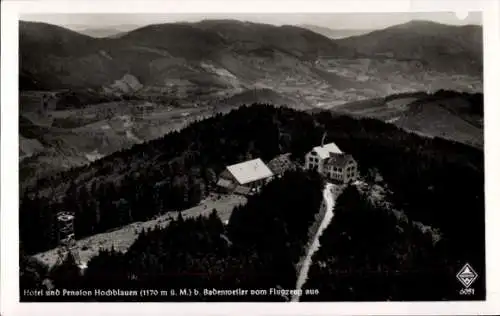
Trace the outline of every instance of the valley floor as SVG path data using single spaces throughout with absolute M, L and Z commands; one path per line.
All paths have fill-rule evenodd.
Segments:
M 77 241 L 77 248 L 80 261 L 85 263 L 98 254 L 100 249 L 109 249 L 113 248 L 118 251 L 125 252 L 134 242 L 142 230 L 153 229 L 156 227 L 165 227 L 172 219 L 178 216 L 174 213 L 167 213 L 155 219 L 144 222 L 137 222 L 115 230 L 91 236 Z M 223 222 L 228 221 L 235 206 L 245 204 L 247 200 L 246 197 L 238 195 L 222 195 L 218 200 L 216 195 L 211 195 L 195 207 L 185 210 L 181 213 L 184 218 L 189 218 L 201 216 L 208 216 L 215 207 L 216 211 Z M 58 258 L 57 248 L 42 253 L 36 254 L 34 257 L 50 267 L 54 266 L 57 262 Z

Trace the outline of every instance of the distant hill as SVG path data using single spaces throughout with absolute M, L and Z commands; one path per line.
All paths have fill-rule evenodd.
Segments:
M 300 27 L 307 29 L 327 37 L 333 39 L 337 39 L 360 35 L 368 33 L 373 30 L 365 29 L 334 29 L 308 24 L 301 24 Z
M 94 52 L 95 49 L 99 47 L 99 41 L 87 36 L 60 26 L 37 22 L 27 22 L 21 21 L 19 25 L 19 44 L 21 68 L 27 71 L 28 62 L 33 62 L 37 61 L 36 56 L 41 55 L 41 57 L 46 59 L 52 56 L 71 58 L 77 58 Z
M 264 74 L 259 68 L 267 65 L 253 65 L 259 60 L 249 58 L 260 58 L 264 64 L 272 61 L 271 65 L 274 71 L 281 66 L 291 71 L 298 63 L 313 62 L 319 55 L 336 53 L 339 46 L 327 38 L 310 31 L 291 26 L 278 27 L 269 25 L 229 21 L 205 21 L 198 23 L 174 23 L 145 26 L 122 35 L 118 38 L 94 38 L 57 26 L 39 23 L 27 22 L 20 22 L 21 73 L 25 75 L 22 82 L 30 83 L 37 82 L 47 88 L 98 88 L 110 84 L 128 74 L 134 75 L 139 81 L 147 86 L 164 85 L 165 80 L 184 78 L 195 84 L 227 86 L 226 79 L 205 69 L 199 62 L 204 62 L 233 74 L 241 81 L 252 80 Z M 275 63 L 278 58 L 282 59 L 283 66 Z
M 484 106 L 483 93 L 472 94 L 441 90 L 429 95 L 423 92 L 398 94 L 381 98 L 350 103 L 332 108 L 333 113 L 348 114 L 358 117 L 375 118 L 423 136 L 444 138 L 479 148 L 483 147 L 484 140 L 483 111 Z
M 400 60 L 414 60 L 420 62 L 423 67 L 431 70 L 478 74 L 482 73 L 482 27 L 474 25 L 458 26 L 447 25 L 433 22 L 416 20 L 361 35 L 338 40 L 337 43 L 345 48 L 354 50 L 359 54 L 370 57 L 390 58 Z
M 20 21 L 19 48 L 20 72 L 23 76 L 21 83 L 30 83 L 38 88 L 51 89 L 82 86 L 91 87 L 100 86 L 102 82 L 109 81 L 120 73 L 116 65 L 102 54 L 102 49 L 113 44 L 100 39 L 96 39 L 62 27 L 43 23 Z M 20 86 L 21 91 L 27 87 Z
M 318 56 L 325 54 L 335 54 L 340 52 L 339 46 L 327 38 L 308 30 L 293 26 L 278 26 L 230 20 L 205 20 L 198 23 L 175 23 L 151 25 L 130 32 L 121 37 L 120 42 L 125 45 L 148 47 L 161 50 L 176 58 L 182 58 L 188 61 L 212 60 L 224 64 L 227 59 L 256 57 L 276 59 L 280 55 L 296 59 L 300 62 L 314 61 Z M 246 62 L 239 60 L 240 64 Z
M 100 88 L 112 84 L 127 74 L 134 76 L 146 89 L 164 87 L 166 81 L 184 79 L 186 85 L 213 86 L 221 88 L 252 87 L 256 80 L 268 80 L 282 81 L 282 76 L 310 82 L 323 79 L 312 71 L 313 63 L 324 56 L 355 60 L 359 58 L 390 58 L 400 62 L 417 61 L 429 69 L 477 74 L 482 66 L 481 28 L 472 26 L 459 27 L 427 22 L 417 21 L 345 39 L 333 40 L 310 30 L 294 26 L 278 26 L 229 20 L 208 20 L 197 23 L 172 23 L 151 25 L 120 34 L 119 38 L 95 38 L 54 25 L 20 21 L 20 57 L 21 89 L 30 89 L 34 86 L 50 89 L 59 88 Z M 202 62 L 209 65 L 210 70 L 203 66 Z

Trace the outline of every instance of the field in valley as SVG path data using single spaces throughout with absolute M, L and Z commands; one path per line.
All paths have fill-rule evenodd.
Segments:
M 440 89 L 475 92 L 482 91 L 482 81 L 480 77 L 456 75 L 447 74 L 423 68 L 417 62 L 388 59 L 368 59 L 364 58 L 350 59 L 328 58 L 324 57 L 317 60 L 314 66 L 299 73 L 286 69 L 279 73 L 271 73 L 256 80 L 255 86 L 272 90 L 279 94 L 292 98 L 298 103 L 302 103 L 305 108 L 316 108 L 329 109 L 345 104 L 358 101 L 369 100 L 393 94 L 420 91 L 436 91 Z M 265 66 L 262 71 L 266 73 Z
M 175 107 L 143 101 L 123 101 L 97 104 L 78 109 L 56 110 L 50 110 L 44 113 L 33 111 L 21 113 L 20 120 L 20 168 L 21 182 L 26 183 L 51 173 L 88 163 L 117 151 L 129 148 L 135 144 L 154 139 L 174 130 L 179 130 L 197 118 L 213 115 L 213 109 L 205 107 Z

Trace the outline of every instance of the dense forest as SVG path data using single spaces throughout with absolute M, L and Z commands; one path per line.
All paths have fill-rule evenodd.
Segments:
M 452 105 L 449 109 L 458 113 L 463 116 L 467 115 L 480 116 L 484 115 L 484 97 L 483 93 L 478 93 L 460 92 L 452 90 L 446 90 L 440 89 L 433 93 L 429 93 L 421 91 L 413 92 L 407 92 L 395 93 L 384 97 L 355 101 L 344 104 L 338 107 L 333 108 L 333 111 L 337 111 L 340 108 L 348 113 L 353 108 L 357 108 L 361 107 L 366 109 L 372 107 L 374 108 L 382 106 L 389 102 L 400 99 L 411 98 L 415 98 L 417 99 L 407 104 L 408 109 L 420 105 L 435 102 L 439 103 L 442 101 L 446 106 L 447 100 L 453 99 L 464 100 L 468 102 L 468 105 L 464 107 L 456 107 L 456 105 Z M 323 109 L 314 109 L 310 112 L 317 113 L 324 111 Z
M 387 102 L 407 97 L 413 97 L 418 99 L 408 104 L 408 107 L 411 107 L 416 104 L 424 104 L 430 102 L 444 100 L 451 98 L 462 98 L 470 102 L 470 106 L 468 109 L 470 114 L 474 114 L 483 115 L 484 109 L 484 97 L 483 93 L 477 93 L 459 92 L 457 91 L 440 89 L 433 93 L 417 92 L 406 92 L 393 94 L 386 97 L 382 98 L 383 102 Z
M 309 277 L 305 287 L 319 289 L 319 295 L 305 297 L 304 301 L 427 301 L 471 299 L 476 300 L 485 298 L 485 277 L 481 274 L 476 282 L 474 295 L 464 297 L 460 295 L 461 284 L 456 280 L 456 275 L 465 262 L 451 252 L 457 241 L 427 230 L 401 213 L 373 203 L 352 185 L 341 194 L 336 203 L 334 218 L 320 238 L 321 247 L 313 258 L 313 264 L 309 271 Z M 477 258 L 478 267 L 481 267 L 480 258 Z M 469 256 L 468 260 L 475 259 Z
M 484 97 L 483 93 L 475 93 L 459 92 L 451 90 L 439 90 L 434 93 L 425 95 L 419 95 L 419 93 L 415 93 L 414 96 L 419 97 L 418 100 L 411 103 L 407 106 L 411 107 L 415 105 L 428 103 L 429 102 L 437 102 L 448 99 L 453 98 L 462 98 L 468 101 L 470 105 L 467 109 L 466 114 L 477 115 L 484 116 Z M 412 94 L 408 94 L 408 96 L 412 96 Z
M 323 133 L 327 131 L 327 141 L 335 141 L 341 149 L 352 154 L 359 164 L 363 175 L 369 174 L 368 170 L 378 170 L 392 193 L 388 199 L 412 221 L 419 221 L 440 231 L 449 257 L 460 263 L 469 262 L 484 280 L 484 172 L 483 151 L 464 145 L 437 138 L 426 138 L 406 132 L 392 125 L 371 119 L 359 119 L 323 112 L 312 115 L 285 108 L 277 108 L 267 105 L 253 105 L 235 110 L 226 115 L 220 115 L 192 124 L 179 132 L 175 132 L 153 141 L 135 146 L 129 150 L 115 153 L 91 164 L 40 180 L 22 196 L 20 210 L 20 237 L 26 253 L 30 254 L 54 247 L 58 241 L 53 232 L 55 213 L 61 210 L 73 210 L 76 216 L 76 233 L 78 238 L 97 233 L 135 221 L 148 219 L 160 213 L 180 210 L 195 204 L 212 189 L 218 173 L 227 165 L 258 156 L 267 161 L 279 154 L 290 152 L 295 159 L 302 160 L 304 153 L 320 143 Z M 371 231 L 358 237 L 370 241 L 379 231 Z M 349 219 L 350 214 L 344 220 L 338 219 L 341 226 L 361 216 Z M 362 212 L 372 212 L 360 206 L 352 205 Z M 123 260 L 113 254 L 103 254 L 118 260 Z M 263 232 L 259 229 L 252 238 L 257 238 Z M 247 223 L 255 218 L 242 216 Z M 235 234 L 231 223 L 228 233 Z M 236 233 L 231 240 L 240 238 Z M 248 224 L 243 229 L 250 229 Z
M 319 211 L 322 200 L 321 192 L 323 183 L 317 174 L 294 171 L 270 182 L 259 195 L 251 197 L 246 205 L 235 208 L 228 225 L 224 226 L 214 210 L 208 218 L 201 217 L 190 219 L 184 219 L 180 216 L 165 228 L 141 232 L 138 238 L 125 254 L 114 251 L 104 251 L 90 260 L 83 276 L 81 275 L 73 257 L 68 256 L 66 261 L 45 274 L 51 279 L 53 287 L 61 289 L 143 289 L 208 289 L 263 289 L 278 287 L 289 289 L 294 288 L 296 272 L 295 266 L 304 252 L 304 247 L 308 240 L 308 231 Z M 282 297 L 253 295 L 248 295 L 208 297 L 204 295 L 156 297 L 146 298 L 135 297 L 131 300 L 192 301 L 203 300 L 216 301 L 276 301 L 287 299 Z M 40 274 L 44 276 L 43 272 L 26 274 L 21 281 L 21 288 L 32 288 L 37 284 L 41 287 Z M 116 297 L 89 297 L 88 300 L 116 300 Z M 52 298 L 60 301 L 61 296 Z M 66 297 L 74 301 L 76 297 Z

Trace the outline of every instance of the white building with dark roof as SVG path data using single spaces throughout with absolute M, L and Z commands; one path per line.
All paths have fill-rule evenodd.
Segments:
M 255 159 L 228 166 L 226 168 L 221 174 L 217 183 L 220 188 L 237 193 L 246 195 L 257 191 L 268 181 L 273 177 L 273 173 L 263 161 L 259 158 Z
M 355 180 L 358 175 L 358 171 L 357 164 L 353 157 L 349 154 L 342 152 L 338 146 L 334 143 L 327 144 L 315 147 L 305 155 L 305 168 L 309 170 L 314 170 L 339 184 L 345 184 Z
M 333 143 L 328 144 L 314 147 L 311 151 L 306 154 L 305 161 L 306 165 L 306 169 L 316 170 L 320 173 L 324 173 L 324 167 L 325 161 L 333 155 L 342 155 L 343 153 L 337 146 L 337 145 Z

